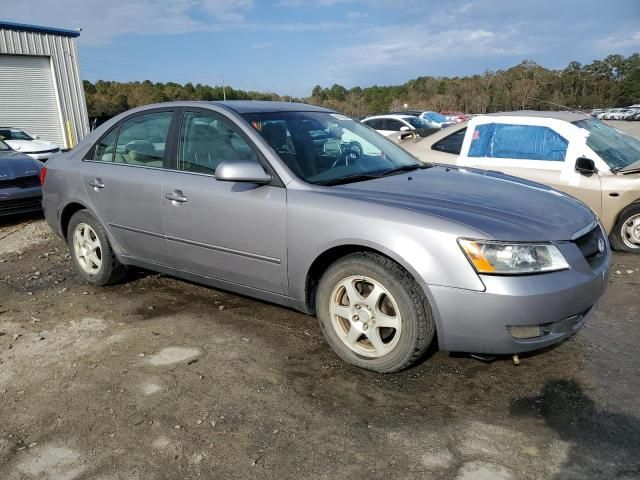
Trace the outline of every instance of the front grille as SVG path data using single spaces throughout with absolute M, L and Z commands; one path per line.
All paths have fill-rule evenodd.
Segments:
M 605 256 L 606 249 L 601 253 L 601 247 L 603 243 L 606 247 L 606 242 L 601 228 L 598 224 L 593 230 L 574 241 L 591 267 L 595 269 L 600 265 Z
M 26 199 L 10 200 L 0 199 L 0 216 L 4 215 L 8 215 L 38 211 L 42 208 L 40 196 Z
M 5 188 L 30 188 L 40 186 L 40 180 L 38 175 L 31 176 L 26 176 L 9 179 L 0 180 L 0 189 Z

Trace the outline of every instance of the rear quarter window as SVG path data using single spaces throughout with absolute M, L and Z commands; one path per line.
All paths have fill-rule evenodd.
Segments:
M 463 143 L 467 128 L 465 127 L 445 137 L 432 145 L 432 150 L 459 155 L 461 151 Z

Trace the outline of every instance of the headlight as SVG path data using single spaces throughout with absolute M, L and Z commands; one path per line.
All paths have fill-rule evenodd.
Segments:
M 460 246 L 478 273 L 502 275 L 518 275 L 556 271 L 568 269 L 569 265 L 560 251 L 554 244 L 526 244 L 466 239 L 459 239 Z

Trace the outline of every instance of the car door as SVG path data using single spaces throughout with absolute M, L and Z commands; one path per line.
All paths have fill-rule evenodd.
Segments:
M 216 167 L 223 161 L 245 160 L 259 162 L 269 169 L 255 146 L 230 119 L 209 110 L 184 110 L 177 130 L 177 145 L 172 156 L 171 170 L 167 172 L 163 188 L 162 197 L 167 246 L 172 268 L 277 294 L 287 294 L 286 264 L 286 189 L 275 181 L 267 185 L 215 180 Z
M 163 162 L 168 161 L 171 124 L 174 117 L 174 109 L 158 109 L 141 112 L 126 118 L 104 135 L 88 153 L 82 168 L 82 180 L 93 211 L 108 231 L 114 241 L 131 257 L 142 260 L 161 263 L 166 262 L 166 247 L 164 236 L 162 209 L 162 189 L 166 174 Z
M 545 118 L 491 117 L 484 117 L 471 124 L 467 131 L 458 164 L 497 171 L 547 185 L 568 193 L 586 203 L 600 215 L 602 207 L 600 177 L 596 174 L 585 175 L 577 171 L 575 167 L 578 158 L 587 154 L 586 137 L 579 128 L 561 120 Z
M 387 136 L 397 134 L 401 131 L 402 127 L 407 127 L 410 131 L 412 128 L 408 124 L 398 119 L 391 118 L 387 118 L 385 121 L 385 130 L 384 135 Z

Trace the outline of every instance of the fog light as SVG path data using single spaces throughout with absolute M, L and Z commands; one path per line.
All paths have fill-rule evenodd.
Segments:
M 542 330 L 540 325 L 535 325 L 533 326 L 507 326 L 507 328 L 512 337 L 519 339 L 526 339 L 535 338 L 540 336 L 544 334 Z

